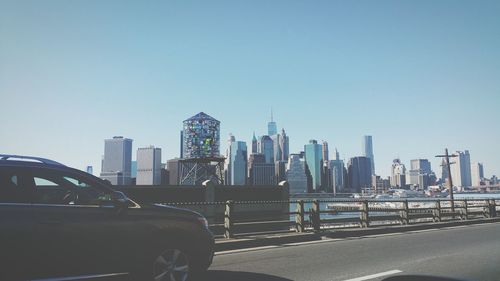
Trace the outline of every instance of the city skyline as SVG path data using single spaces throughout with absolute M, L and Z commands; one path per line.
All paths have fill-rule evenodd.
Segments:
M 147 5 L 139 3 L 76 1 L 34 1 L 29 5 L 13 1 L 4 3 L 0 12 L 0 35 L 4 43 L 0 45 L 0 98 L 5 106 L 0 113 L 3 134 L 0 140 L 1 153 L 29 155 L 50 158 L 81 169 L 92 164 L 94 172 L 101 170 L 102 140 L 117 135 L 133 138 L 134 149 L 151 145 L 162 148 L 162 160 L 179 156 L 179 131 L 183 120 L 195 112 L 205 111 L 221 121 L 221 139 L 232 133 L 248 144 L 254 130 L 258 136 L 266 134 L 271 106 L 278 131 L 284 127 L 290 138 L 290 153 L 297 153 L 310 139 L 327 140 L 331 148 L 338 147 L 343 160 L 362 155 L 359 143 L 363 135 L 372 135 L 376 172 L 383 176 L 389 175 L 392 160 L 399 157 L 407 166 L 411 159 L 429 159 L 436 173 L 441 160 L 434 158 L 447 148 L 451 151 L 470 150 L 471 162 L 483 162 L 485 177 L 500 173 L 500 136 L 497 111 L 500 100 L 500 40 L 498 33 L 500 2 L 482 1 L 480 5 L 467 1 L 382 1 L 357 3 L 329 1 L 315 3 L 299 2 L 292 4 L 280 1 L 236 4 L 231 2 L 205 3 L 172 2 Z

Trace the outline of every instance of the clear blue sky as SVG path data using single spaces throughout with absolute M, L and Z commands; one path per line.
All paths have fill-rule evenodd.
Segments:
M 82 169 L 90 163 L 98 173 L 105 138 L 121 135 L 134 139 L 134 159 L 137 147 L 153 144 L 162 147 L 164 159 L 178 157 L 181 122 L 202 110 L 221 121 L 221 140 L 223 149 L 230 131 L 240 140 L 250 141 L 253 131 L 264 135 L 272 106 L 279 129 L 284 127 L 290 136 L 291 152 L 298 152 L 309 139 L 328 140 L 331 150 L 337 146 L 343 158 L 361 155 L 362 135 L 373 134 L 376 171 L 386 177 L 393 158 L 399 156 L 406 165 L 412 158 L 429 158 L 440 176 L 440 170 L 434 157 L 448 147 L 452 150 L 470 149 L 472 161 L 484 162 L 486 175 L 500 174 L 500 1 L 422 1 L 139 1 L 84 0 L 80 1 L 6 1 L 0 0 L 0 152 L 45 156 Z

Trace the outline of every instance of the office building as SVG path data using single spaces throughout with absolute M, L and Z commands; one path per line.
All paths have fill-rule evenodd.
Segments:
M 428 159 L 415 159 L 410 161 L 410 169 L 408 173 L 407 182 L 409 184 L 420 189 L 427 189 L 431 182 L 430 178 L 433 174 L 431 169 L 431 165 Z
M 93 175 L 93 166 L 90 166 L 90 165 L 86 167 L 86 172 L 92 175 Z
M 252 148 L 251 153 L 258 153 L 258 141 L 255 135 L 255 131 L 253 134 L 252 143 Z
M 375 175 L 375 169 L 374 158 L 373 149 L 372 136 L 366 135 L 365 134 L 363 141 L 363 156 L 364 156 L 370 159 L 372 175 Z
M 232 168 L 231 170 L 232 163 L 231 158 L 232 160 L 232 144 L 236 141 L 234 136 L 231 133 L 227 141 L 227 146 L 225 155 L 224 170 L 224 177 L 225 181 L 224 181 L 226 185 L 231 185 L 232 183 L 231 177 L 232 173 Z M 246 170 L 245 173 L 246 175 Z
M 175 159 L 171 159 L 167 161 L 166 168 L 168 172 L 168 184 L 171 185 L 179 185 L 181 180 L 181 165 L 180 160 L 182 159 L 176 158 Z
M 241 141 L 234 141 L 231 143 L 230 156 L 230 179 L 231 185 L 245 185 L 247 177 L 247 146 L 245 142 Z
M 148 146 L 150 147 L 138 148 L 137 153 L 137 170 L 136 185 L 161 185 L 161 149 L 153 146 Z
M 310 143 L 304 146 L 305 157 L 305 161 L 308 168 L 311 174 L 312 180 L 312 191 L 317 192 L 321 191 L 322 187 L 322 176 L 323 166 L 322 149 L 322 145 L 318 144 L 316 140 L 310 140 Z
M 277 125 L 275 121 L 274 123 L 273 117 L 273 113 L 271 109 L 271 120 L 272 121 L 268 122 L 268 134 L 269 136 L 273 136 L 277 134 Z
M 274 163 L 274 143 L 270 136 L 265 135 L 260 138 L 258 145 L 258 153 L 263 154 L 265 158 L 265 163 L 275 164 Z
M 300 155 L 296 154 L 290 154 L 287 166 L 286 175 L 286 179 L 289 185 L 289 190 L 290 194 L 301 193 L 308 193 L 307 178 L 303 163 L 300 158 Z
M 386 179 L 384 179 L 380 176 L 376 175 L 373 175 L 372 178 L 372 186 L 374 190 L 375 193 L 386 193 L 390 188 L 391 187 L 390 182 L 390 177 Z
M 470 155 L 469 150 L 464 151 L 457 151 L 455 154 L 458 156 L 450 159 L 453 159 L 449 161 L 456 162 L 451 165 L 451 173 L 452 177 L 453 185 L 460 189 L 470 187 L 472 186 L 471 172 Z
M 280 155 L 281 155 L 281 159 L 280 160 L 287 162 L 288 162 L 289 152 L 289 138 L 284 129 L 282 129 L 281 134 L 279 147 L 281 152 Z
M 358 157 L 354 157 L 349 159 L 348 166 L 348 184 L 351 192 L 359 193 L 363 190 L 371 189 L 372 184 L 371 183 L 372 179 L 371 164 L 370 158 L 362 156 Z
M 275 172 L 276 182 L 279 183 L 283 181 L 286 181 L 286 170 L 287 164 L 288 162 L 281 160 L 277 161 L 275 161 Z
M 248 183 L 255 186 L 270 185 L 276 185 L 275 167 L 275 163 L 267 163 L 264 154 L 256 153 L 258 154 L 251 154 L 249 158 L 248 165 Z
M 276 134 L 271 136 L 270 136 L 273 142 L 273 159 L 276 163 L 276 161 L 280 161 L 282 158 L 282 152 L 280 146 L 281 139 L 281 135 L 280 134 Z
M 472 186 L 475 187 L 480 186 L 482 181 L 484 177 L 484 168 L 482 163 L 472 163 L 471 166 L 471 176 Z
M 329 154 L 328 143 L 327 141 L 323 141 L 322 144 L 322 158 L 325 163 L 328 163 L 329 159 Z
M 183 140 L 182 144 L 183 148 L 183 159 L 200 158 L 216 158 L 220 157 L 220 122 L 202 111 L 194 116 L 184 121 L 183 122 Z
M 394 159 L 393 162 L 391 169 L 391 187 L 398 188 L 406 188 L 406 167 L 401 163 L 400 159 Z
M 114 185 L 131 185 L 131 169 L 132 147 L 132 140 L 120 136 L 116 136 L 111 139 L 105 139 L 104 155 L 102 163 L 102 167 L 100 177 L 105 180 L 107 180 Z
M 329 161 L 330 172 L 331 176 L 332 189 L 333 193 L 337 193 L 342 192 L 345 186 L 344 169 L 344 161 L 339 159 L 339 154 L 336 148 L 335 150 L 334 159 Z

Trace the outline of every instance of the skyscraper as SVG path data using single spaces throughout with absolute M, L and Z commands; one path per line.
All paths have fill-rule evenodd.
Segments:
M 252 148 L 251 153 L 258 153 L 258 141 L 255 135 L 255 131 L 253 134 L 252 143 Z
M 255 154 L 251 154 L 249 158 L 248 165 L 248 184 L 258 186 L 265 185 L 276 185 L 275 167 L 275 163 L 266 163 L 265 156 L 266 155 L 259 153 Z
M 260 138 L 258 145 L 258 153 L 260 153 L 264 155 L 265 159 L 265 163 L 270 163 L 274 164 L 274 142 L 269 136 L 265 135 Z
M 280 134 L 277 134 L 270 136 L 273 142 L 273 156 L 274 162 L 279 161 L 282 159 L 282 153 L 280 145 L 281 140 L 281 136 Z
M 231 133 L 227 141 L 227 145 L 225 157 L 226 159 L 224 165 L 225 184 L 230 185 L 232 184 L 231 175 L 232 177 L 232 160 L 231 162 L 232 156 L 232 145 L 235 141 L 235 138 Z
M 415 159 L 410 161 L 410 169 L 408 174 L 409 176 L 407 179 L 409 180 L 408 183 L 414 186 L 418 186 L 419 188 L 426 189 L 430 184 L 430 177 L 432 173 L 431 166 L 430 162 L 426 159 Z
M 246 184 L 247 174 L 247 146 L 245 142 L 241 141 L 235 141 L 231 143 L 230 172 L 231 185 L 242 185 Z
M 277 125 L 275 121 L 274 123 L 273 116 L 273 112 L 271 109 L 271 120 L 272 121 L 268 122 L 268 135 L 271 136 L 276 135 L 277 133 Z
M 471 166 L 471 174 L 472 186 L 476 187 L 481 185 L 481 182 L 484 177 L 484 171 L 483 164 L 481 163 L 472 163 Z
M 150 147 L 138 148 L 137 153 L 137 172 L 136 185 L 161 185 L 161 149 L 153 146 L 148 146 Z
M 372 136 L 366 135 L 365 135 L 363 141 L 363 156 L 370 158 L 371 168 L 372 175 L 375 175 L 375 171 L 374 156 L 373 151 Z
M 312 188 L 313 192 L 317 192 L 321 190 L 322 186 L 322 169 L 323 165 L 322 150 L 322 145 L 318 144 L 316 140 L 310 140 L 310 143 L 304 146 L 306 164 L 311 174 L 312 178 Z
M 183 122 L 183 158 L 205 158 L 220 157 L 220 122 L 207 114 L 201 112 Z
M 344 189 L 345 185 L 344 170 L 344 161 L 339 159 L 339 154 L 336 148 L 335 149 L 334 159 L 330 160 L 331 178 L 332 176 L 331 183 L 332 181 L 333 192 L 336 193 L 340 192 Z
M 286 177 L 289 184 L 289 191 L 291 194 L 298 193 L 307 193 L 308 190 L 307 185 L 307 177 L 299 155 L 297 154 L 290 154 L 287 166 Z
M 104 155 L 100 177 L 111 182 L 114 185 L 129 185 L 131 182 L 131 169 L 132 147 L 132 140 L 120 136 L 116 136 L 111 139 L 105 139 Z
M 457 151 L 456 153 L 458 157 L 453 158 L 455 164 L 451 164 L 451 169 L 452 179 L 454 186 L 462 188 L 468 187 L 472 186 L 471 173 L 470 154 L 468 150 L 463 151 L 465 152 Z
M 360 157 L 354 157 L 349 159 L 348 166 L 348 180 L 349 186 L 352 192 L 360 192 L 365 189 L 371 189 L 372 174 L 371 169 L 370 158 L 362 156 Z
M 289 138 L 284 129 L 282 129 L 281 133 L 280 142 L 279 146 L 281 151 L 281 160 L 288 162 L 289 152 Z
M 405 165 L 401 163 L 400 159 L 394 159 L 393 162 L 391 169 L 391 187 L 401 188 L 405 188 L 406 186 L 406 170 Z
M 329 154 L 328 143 L 327 141 L 323 141 L 322 144 L 322 155 L 323 161 L 325 161 L 326 164 L 329 160 Z

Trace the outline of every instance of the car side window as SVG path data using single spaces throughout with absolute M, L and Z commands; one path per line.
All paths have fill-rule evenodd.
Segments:
M 72 174 L 54 170 L 38 170 L 33 172 L 33 180 L 35 185 L 36 199 L 36 203 L 45 204 L 72 205 L 97 205 L 103 201 L 111 200 L 111 195 L 109 195 L 103 190 L 86 180 Z
M 30 203 L 31 199 L 29 189 L 21 184 L 21 172 L 16 169 L 10 168 L 2 168 L 0 171 L 0 203 Z

